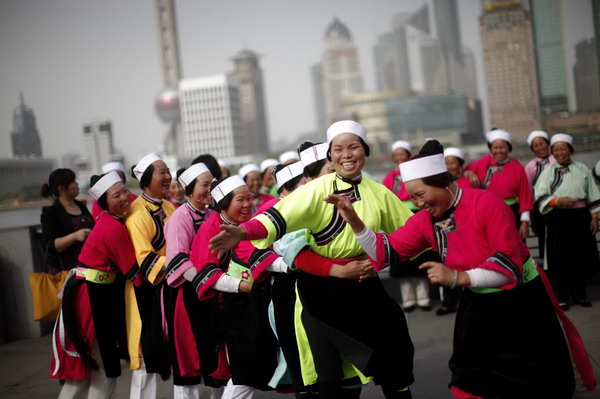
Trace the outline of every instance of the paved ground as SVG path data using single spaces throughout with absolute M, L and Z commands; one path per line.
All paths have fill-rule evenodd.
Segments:
M 416 351 L 414 360 L 416 381 L 412 388 L 414 398 L 440 399 L 451 398 L 447 386 L 449 375 L 447 363 L 450 358 L 454 315 L 436 316 L 434 312 L 425 312 L 417 310 L 406 316 Z M 43 338 L 10 342 L 0 346 L 0 398 L 56 398 L 60 390 L 58 382 L 47 377 L 49 368 L 51 351 L 49 336 Z M 589 295 L 594 304 L 592 308 L 574 307 L 567 313 L 579 329 L 589 352 L 595 369 L 596 379 L 600 381 L 600 283 L 589 286 Z M 129 393 L 130 373 L 124 369 L 123 377 L 119 377 L 117 391 L 119 398 L 127 398 Z M 382 390 L 370 383 L 363 390 L 362 399 L 383 398 Z M 171 381 L 159 383 L 158 398 L 173 398 Z M 257 399 L 275 398 L 280 399 L 293 398 L 293 396 L 267 392 L 258 392 L 253 396 Z M 580 385 L 574 398 L 600 398 L 600 390 L 586 393 Z

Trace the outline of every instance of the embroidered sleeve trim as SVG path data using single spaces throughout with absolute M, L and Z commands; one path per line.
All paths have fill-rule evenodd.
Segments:
M 542 195 L 536 200 L 534 205 L 539 208 L 540 205 L 550 197 L 550 195 Z
M 486 260 L 496 264 L 500 266 L 511 273 L 515 282 L 517 283 L 520 281 L 520 277 L 521 273 L 517 265 L 511 260 L 507 256 L 500 252 L 497 252 Z
M 276 231 L 276 236 L 275 241 L 281 239 L 285 234 L 287 229 L 287 225 L 285 220 L 279 211 L 273 207 L 271 207 L 262 214 L 268 217 L 270 221 L 274 224 Z
M 159 258 L 159 255 L 153 252 L 150 252 L 145 258 L 140 267 L 141 271 L 147 279 L 153 267 L 156 263 Z
M 177 271 L 180 266 L 189 259 L 189 255 L 185 253 L 178 253 L 169 263 L 167 267 L 167 272 L 166 276 L 168 277 L 170 276 Z
M 125 278 L 131 281 L 134 281 L 137 277 L 141 269 L 140 268 L 137 264 L 134 264 L 125 275 Z
M 198 294 L 208 280 L 216 273 L 222 271 L 218 267 L 212 264 L 208 264 L 201 271 L 197 273 L 192 282 L 194 288 Z

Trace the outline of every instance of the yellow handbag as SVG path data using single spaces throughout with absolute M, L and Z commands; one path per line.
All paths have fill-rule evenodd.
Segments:
M 56 321 L 61 304 L 61 300 L 58 295 L 67 277 L 69 270 L 64 270 L 60 271 L 55 274 L 48 273 L 48 255 L 49 245 L 47 245 L 43 260 L 45 271 L 33 273 L 29 275 L 29 279 L 32 295 L 35 321 Z

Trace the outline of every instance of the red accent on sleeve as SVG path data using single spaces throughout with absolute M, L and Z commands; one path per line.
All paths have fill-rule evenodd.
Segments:
M 331 260 L 315 253 L 308 249 L 303 249 L 296 257 L 294 263 L 301 270 L 311 274 L 323 277 L 328 277 L 333 264 Z
M 268 236 L 268 232 L 264 225 L 259 221 L 255 219 L 252 219 L 240 225 L 242 227 L 246 230 L 246 240 L 254 240 L 264 238 Z
M 549 203 L 548 205 L 551 207 L 556 207 L 558 206 L 557 203 L 558 198 L 557 197 L 553 197 Z

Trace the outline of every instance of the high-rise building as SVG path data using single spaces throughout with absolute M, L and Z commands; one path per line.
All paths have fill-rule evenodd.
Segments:
M 576 62 L 573 68 L 574 83 L 577 106 L 577 111 L 582 112 L 594 111 L 600 109 L 600 85 L 598 71 L 598 59 L 596 51 L 596 42 L 595 38 L 589 38 L 583 40 L 576 44 L 575 51 Z
M 239 93 L 242 122 L 245 133 L 245 139 L 247 143 L 248 153 L 253 155 L 259 158 L 269 153 L 268 129 L 267 124 L 262 70 L 260 68 L 258 55 L 249 50 L 243 50 L 236 54 L 233 59 L 235 68 L 231 75 L 236 78 L 239 83 Z
M 600 38 L 600 0 L 592 0 L 592 10 L 594 30 L 594 35 L 596 38 Z M 600 57 L 600 40 L 596 40 L 595 43 L 596 49 L 596 53 L 597 57 Z M 598 68 L 598 74 L 600 77 L 600 62 L 597 62 Z
M 326 122 L 324 102 L 323 85 L 323 77 L 321 65 L 319 62 L 311 67 L 311 74 L 313 85 L 313 91 L 315 104 L 316 116 L 316 121 L 317 131 L 321 134 L 327 130 L 328 126 L 324 123 Z
M 113 160 L 114 151 L 112 131 L 112 124 L 110 120 L 106 119 L 96 119 L 84 123 L 83 128 L 85 156 L 87 168 L 93 174 L 100 173 L 103 165 Z
M 215 75 L 206 77 L 187 79 L 182 79 L 179 84 L 179 90 L 181 114 L 181 127 L 183 147 L 183 156 L 192 158 L 202 154 L 209 153 L 220 159 L 232 160 L 238 157 L 251 154 L 244 132 L 240 106 L 239 83 L 233 76 L 223 75 Z
M 491 126 L 504 129 L 510 132 L 515 140 L 524 140 L 531 131 L 541 128 L 539 94 L 537 83 L 534 46 L 531 22 L 529 14 L 518 1 L 506 1 L 494 2 L 486 1 L 484 5 L 484 10 L 479 20 L 486 81 L 489 112 Z
M 540 106 L 544 112 L 568 110 L 568 95 L 565 56 L 563 46 L 563 38 L 561 0 L 529 0 L 529 6 L 533 28 L 534 45 L 536 59 L 538 83 L 540 98 Z
M 42 158 L 41 142 L 36 124 L 36 119 L 33 110 L 25 105 L 22 92 L 20 98 L 20 103 L 13 112 L 13 128 L 11 133 L 12 149 L 12 156 L 16 158 L 26 157 L 27 158 Z
M 322 94 L 324 102 L 325 118 L 323 125 L 327 126 L 340 118 L 341 110 L 340 100 L 342 97 L 362 92 L 363 90 L 363 82 L 360 70 L 358 51 L 357 47 L 348 28 L 339 19 L 335 18 L 333 22 L 329 25 L 326 31 L 324 40 L 325 44 L 325 48 L 321 58 Z

